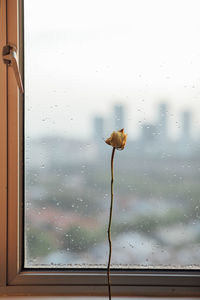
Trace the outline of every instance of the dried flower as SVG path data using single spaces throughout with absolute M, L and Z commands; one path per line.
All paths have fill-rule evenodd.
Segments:
M 114 131 L 111 135 L 105 142 L 109 145 L 113 147 L 112 151 L 111 160 L 111 199 L 110 210 L 108 228 L 108 235 L 109 249 L 109 253 L 107 269 L 108 289 L 109 296 L 109 300 L 111 300 L 111 285 L 110 272 L 110 268 L 112 252 L 112 248 L 111 231 L 112 216 L 113 204 L 114 197 L 113 194 L 114 172 L 114 166 L 113 168 L 115 150 L 117 149 L 119 150 L 123 150 L 126 144 L 127 134 L 124 133 L 124 129 L 122 129 L 118 131 Z
M 107 138 L 105 142 L 109 145 L 119 150 L 123 150 L 126 144 L 127 134 L 124 133 L 124 129 L 122 129 L 118 131 L 113 131 L 113 132 L 109 138 L 108 139 Z

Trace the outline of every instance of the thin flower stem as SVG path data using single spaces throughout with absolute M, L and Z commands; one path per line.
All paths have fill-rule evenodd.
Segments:
M 107 268 L 107 272 L 108 286 L 109 300 L 111 300 L 111 288 L 110 271 L 110 267 L 112 251 L 112 247 L 111 232 L 112 217 L 113 203 L 113 190 L 114 174 L 114 170 L 113 166 L 115 150 L 117 148 L 113 147 L 111 158 L 111 197 L 110 210 L 109 221 L 108 228 L 108 232 L 109 250 L 109 255 Z

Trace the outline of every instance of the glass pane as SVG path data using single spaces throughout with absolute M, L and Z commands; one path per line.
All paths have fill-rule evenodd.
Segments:
M 123 151 L 117 151 L 114 163 L 114 207 L 112 225 L 112 240 L 113 244 L 112 267 L 135 268 L 171 268 L 184 269 L 199 268 L 200 260 L 200 125 L 199 117 L 200 111 L 200 21 L 199 16 L 200 2 L 193 0 L 60 0 L 24 0 L 25 64 L 25 261 L 25 267 L 106 267 L 108 256 L 107 230 L 110 204 L 110 160 L 112 148 L 103 142 L 113 131 L 124 128 L 128 135 L 127 145 Z

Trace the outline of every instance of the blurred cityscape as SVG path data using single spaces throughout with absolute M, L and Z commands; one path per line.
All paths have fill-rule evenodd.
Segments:
M 199 268 L 200 252 L 200 138 L 194 138 L 192 113 L 188 110 L 181 112 L 180 134 L 177 138 L 171 137 L 169 132 L 170 120 L 169 108 L 167 103 L 159 103 L 155 122 L 141 122 L 137 139 L 128 137 L 127 146 L 121 153 L 117 152 L 115 159 L 115 178 L 114 209 L 112 229 L 113 248 L 112 267 L 143 268 Z M 46 136 L 35 138 L 26 137 L 25 150 L 25 203 L 26 207 L 25 214 L 26 239 L 25 262 L 25 267 L 106 267 L 108 252 L 107 233 L 110 199 L 110 159 L 111 149 L 105 144 L 104 140 L 113 130 L 126 129 L 126 107 L 117 103 L 113 108 L 113 113 L 109 120 L 101 116 L 94 116 L 92 120 L 93 136 L 85 140 L 67 138 L 62 136 Z

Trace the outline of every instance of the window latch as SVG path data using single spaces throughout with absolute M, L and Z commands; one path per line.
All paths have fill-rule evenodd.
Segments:
M 18 87 L 21 93 L 25 92 L 24 91 L 21 77 L 17 60 L 17 48 L 13 45 L 7 45 L 3 47 L 3 49 L 2 54 L 4 63 L 8 65 L 13 67 L 14 74 L 17 82 Z

